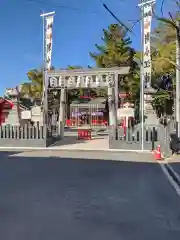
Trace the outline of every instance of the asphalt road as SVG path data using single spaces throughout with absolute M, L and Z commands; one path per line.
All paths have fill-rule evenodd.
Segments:
M 170 165 L 172 166 L 170 167 L 172 167 L 174 171 L 176 171 L 177 174 L 180 175 L 180 163 L 174 163 Z
M 43 158 L 11 157 L 6 153 L 0 152 L 0 239 L 7 240 L 99 240 L 180 240 L 180 198 L 172 187 L 158 164 L 142 163 L 133 163 L 113 161 L 102 161 L 78 159 Z

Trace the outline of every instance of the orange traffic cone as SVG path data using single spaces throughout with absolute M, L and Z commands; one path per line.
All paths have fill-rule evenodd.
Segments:
M 162 157 L 160 145 L 158 145 L 157 150 L 155 152 L 155 159 L 158 160 L 163 160 L 163 157 Z

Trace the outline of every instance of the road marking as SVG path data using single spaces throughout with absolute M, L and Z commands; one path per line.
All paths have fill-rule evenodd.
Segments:
M 179 182 L 180 184 L 180 177 L 178 173 L 172 168 L 174 167 L 172 167 L 168 164 L 167 164 L 169 168 L 172 172 L 176 178 Z
M 160 166 L 163 172 L 168 179 L 170 183 L 175 190 L 179 197 L 180 197 L 180 188 L 177 183 L 176 183 L 172 177 L 169 173 L 165 165 L 166 164 L 159 163 Z M 176 173 L 175 177 L 177 174 L 179 179 L 180 179 L 180 176 Z

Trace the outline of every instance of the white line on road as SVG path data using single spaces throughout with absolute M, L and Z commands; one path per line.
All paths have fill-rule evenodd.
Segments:
M 167 177 L 170 183 L 175 190 L 179 197 L 180 197 L 180 187 L 178 185 L 171 176 L 166 168 L 165 164 L 163 164 L 159 162 L 159 164 L 166 177 Z M 180 176 L 176 173 L 175 177 L 176 176 L 177 178 L 177 174 L 179 179 L 180 179 Z M 174 173 L 175 173 L 174 169 L 173 172 Z
M 172 168 L 174 167 L 172 167 L 168 164 L 167 164 L 169 168 L 173 173 L 177 180 L 180 182 L 180 177 L 178 173 Z

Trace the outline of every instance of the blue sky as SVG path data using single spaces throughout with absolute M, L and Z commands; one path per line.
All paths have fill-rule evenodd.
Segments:
M 29 69 L 38 68 L 42 65 L 42 20 L 40 16 L 41 11 L 49 12 L 56 11 L 56 15 L 54 20 L 53 33 L 53 45 L 52 64 L 58 68 L 64 68 L 68 65 L 80 65 L 85 67 L 94 64 L 89 56 L 89 51 L 95 51 L 94 43 L 101 43 L 102 29 L 107 27 L 110 23 L 116 23 L 114 19 L 103 8 L 100 0 L 33 0 L 33 3 L 28 0 L 0 0 L 0 26 L 1 32 L 0 43 L 1 47 L 0 54 L 1 77 L 0 82 L 0 94 L 2 96 L 6 87 L 13 87 L 27 80 L 26 74 Z M 138 8 L 136 7 L 140 0 L 104 0 L 104 3 L 125 23 L 131 25 L 127 20 L 135 20 L 139 19 L 140 13 Z M 135 36 L 132 36 L 133 46 L 140 49 L 140 26 L 138 23 L 134 29 Z M 173 0 L 165 0 L 164 14 L 173 9 Z M 157 0 L 156 8 L 156 12 L 160 13 L 161 0 Z M 74 8 L 84 9 L 81 11 L 75 10 Z M 59 7 L 62 5 L 68 6 L 68 8 Z

